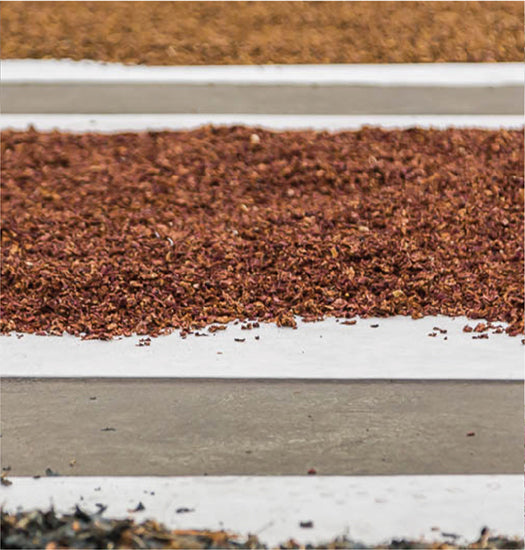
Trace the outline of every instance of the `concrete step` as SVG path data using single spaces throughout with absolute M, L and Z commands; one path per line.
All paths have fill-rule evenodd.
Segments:
M 301 65 L 166 67 L 130 66 L 83 61 L 54 60 L 3 60 L 1 64 L 2 82 L 2 113 L 192 113 L 327 114 L 352 115 L 361 114 L 523 114 L 523 67 L 521 63 L 467 63 L 360 65 Z
M 302 475 L 312 468 L 321 474 L 333 475 L 380 474 L 517 474 L 523 472 L 523 382 L 399 381 L 317 381 L 209 380 L 3 379 L 2 384 L 2 467 L 12 467 L 12 475 L 42 475 L 48 467 L 65 475 Z

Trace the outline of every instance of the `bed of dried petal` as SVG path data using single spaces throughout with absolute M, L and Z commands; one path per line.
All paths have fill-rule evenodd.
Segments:
M 523 61 L 524 37 L 523 2 L 329 2 L 127 2 L 4 2 L 1 6 L 1 57 L 6 58 L 67 58 L 154 65 L 180 65 L 302 63 L 488 62 Z
M 236 319 L 274 322 L 281 326 L 295 326 L 294 315 L 313 321 L 322 317 L 464 315 L 472 319 L 511 323 L 506 332 L 515 335 L 523 330 L 523 132 L 507 130 L 385 130 L 373 128 L 337 133 L 306 131 L 273 132 L 255 128 L 202 128 L 191 131 L 101 135 L 7 131 L 2 133 L 2 332 L 63 333 L 106 339 L 119 335 L 156 335 L 176 329 L 186 332 Z

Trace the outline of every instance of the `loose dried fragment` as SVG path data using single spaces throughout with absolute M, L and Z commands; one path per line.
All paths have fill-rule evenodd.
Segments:
M 299 524 L 300 527 L 303 528 L 313 528 L 314 525 L 312 521 L 301 521 Z
M 11 481 L 7 478 L 8 472 L 9 471 L 3 471 L 0 475 L 0 484 L 4 486 L 8 486 L 12 485 L 12 481 Z
M 142 511 L 146 509 L 146 508 L 140 500 L 136 507 L 132 509 L 128 509 L 128 512 L 132 513 Z

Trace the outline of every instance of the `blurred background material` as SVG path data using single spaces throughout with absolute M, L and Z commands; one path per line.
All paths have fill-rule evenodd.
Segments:
M 507 62 L 524 61 L 524 2 L 427 1 L 421 2 L 179 2 L 1 2 L 1 58 L 56 58 L 85 59 L 132 64 L 163 65 L 359 63 Z

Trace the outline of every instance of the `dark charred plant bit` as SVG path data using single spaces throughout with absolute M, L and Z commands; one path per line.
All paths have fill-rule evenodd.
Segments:
M 128 512 L 137 512 L 142 511 L 146 509 L 142 502 L 139 502 L 135 508 L 133 509 L 129 509 Z
M 90 515 L 82 510 L 77 504 L 75 508 L 74 518 L 81 520 L 87 523 L 90 523 L 92 519 Z
M 245 342 L 246 339 L 244 338 L 234 338 L 235 343 L 236 342 L 241 342 L 239 343 Z
M 373 328 L 378 328 L 379 326 L 379 324 L 371 324 L 370 327 Z
M 301 521 L 299 525 L 302 528 L 313 528 L 314 525 L 312 521 Z
M 487 339 L 489 338 L 488 334 L 480 334 L 472 336 L 472 339 Z
M 95 503 L 95 506 L 98 508 L 97 515 L 101 515 L 102 514 L 107 510 L 107 506 L 101 503 Z
M 316 475 L 317 473 L 316 469 L 314 468 L 310 468 L 307 472 L 308 475 Z
M 365 128 L 354 132 L 280 132 L 238 127 L 225 128 L 203 127 L 193 131 L 114 134 L 73 134 L 2 131 L 1 194 L 1 241 L 2 281 L 0 331 L 59 335 L 65 332 L 90 340 L 136 335 L 145 347 L 148 337 L 176 331 L 184 337 L 206 327 L 211 334 L 236 320 L 247 327 L 250 322 L 267 322 L 294 329 L 298 318 L 313 322 L 329 316 L 339 319 L 442 315 L 468 317 L 479 335 L 495 323 L 506 323 L 510 336 L 523 333 L 524 273 L 523 216 L 523 131 L 510 130 L 449 129 L 443 130 Z M 259 138 L 257 145 L 249 142 L 255 133 Z
M 48 466 L 45 471 L 45 475 L 49 477 L 57 477 L 61 475 L 58 472 L 54 471 L 50 468 Z
M 465 435 L 467 435 L 467 437 L 471 437 L 475 436 L 475 432 L 469 432 Z
M 106 427 L 101 429 L 102 432 L 115 432 L 116 430 L 115 428 L 111 427 Z
M 433 327 L 433 331 L 439 332 L 441 334 L 447 334 L 448 331 L 445 329 L 444 329 L 437 327 Z
M 182 507 L 181 508 L 177 508 L 176 511 L 177 514 L 190 513 L 196 511 L 192 508 Z
M 433 332 L 432 333 L 428 333 L 428 336 L 431 337 L 436 337 L 437 335 L 437 333 Z

